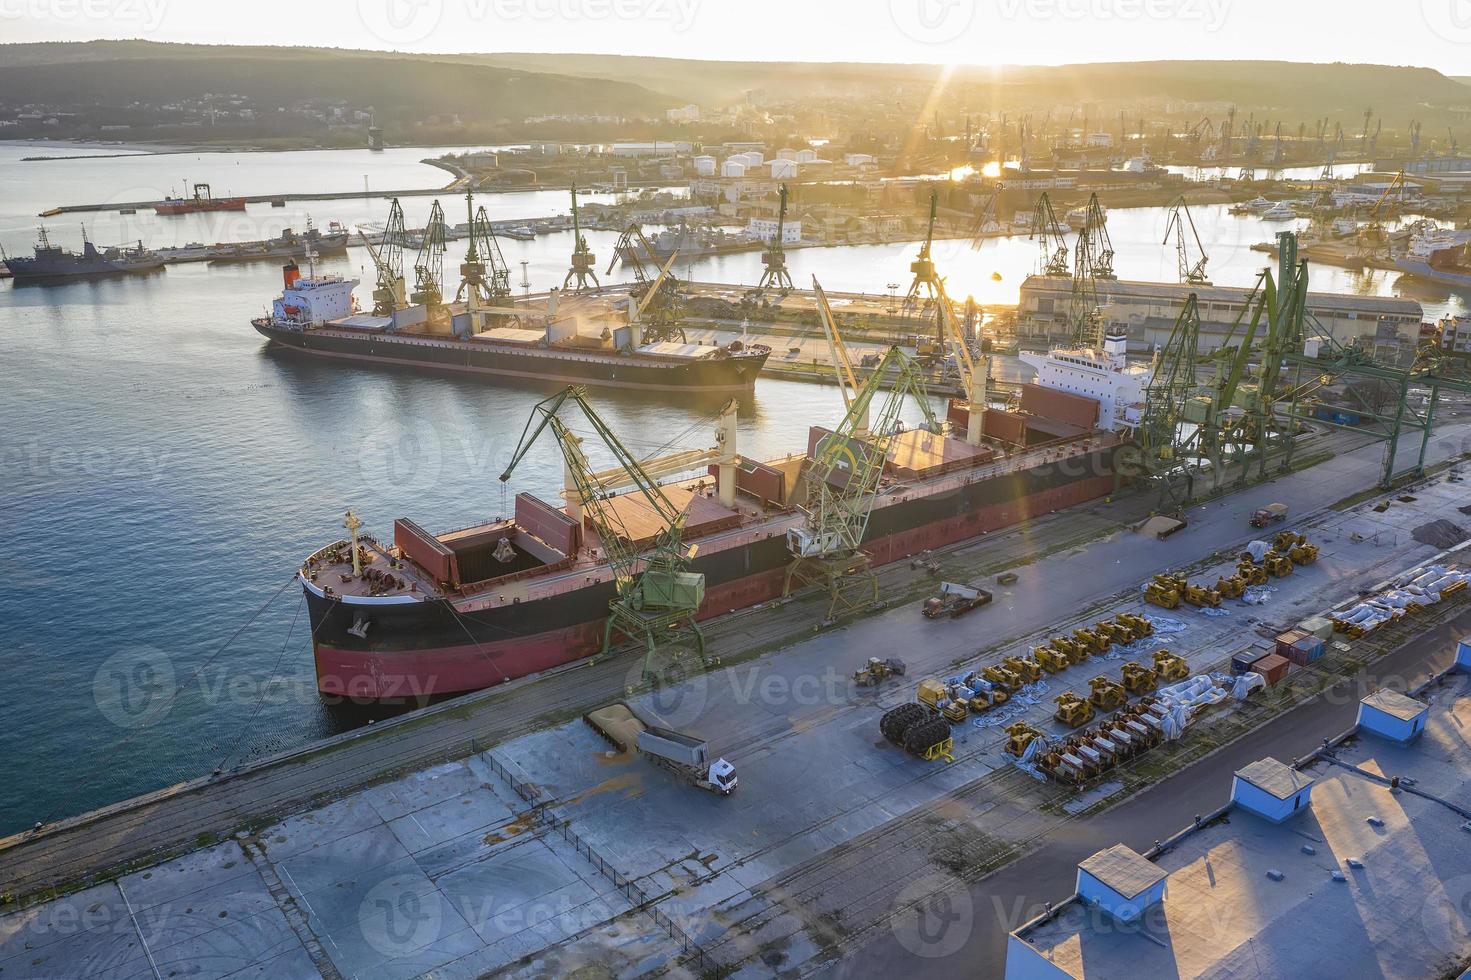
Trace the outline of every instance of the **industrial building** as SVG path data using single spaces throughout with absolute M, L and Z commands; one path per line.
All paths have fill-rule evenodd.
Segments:
M 1222 346 L 1245 307 L 1250 289 L 1238 287 L 1112 280 L 1096 280 L 1098 300 L 1106 328 L 1125 330 L 1133 350 L 1146 350 L 1165 345 L 1188 296 L 1196 293 L 1201 321 L 1199 348 L 1203 354 Z M 1409 299 L 1309 292 L 1307 309 L 1316 324 L 1342 344 L 1361 339 L 1386 363 L 1396 364 L 1405 353 L 1411 354 L 1421 332 L 1423 313 L 1420 303 Z M 1022 340 L 1063 340 L 1072 332 L 1069 317 L 1073 285 L 1071 278 L 1031 275 L 1021 285 L 1016 328 Z
M 1005 973 L 1008 980 L 1131 976 L 1418 977 L 1459 976 L 1471 960 L 1471 850 L 1464 801 L 1471 797 L 1471 766 L 1463 734 L 1471 722 L 1471 674 L 1448 673 L 1415 698 L 1380 691 L 1365 697 L 1354 736 L 1300 769 L 1268 758 L 1239 770 L 1232 786 L 1232 805 L 1219 820 L 1206 817 L 1167 843 L 1152 861 L 1119 844 L 1080 863 L 1076 894 L 1010 935 Z

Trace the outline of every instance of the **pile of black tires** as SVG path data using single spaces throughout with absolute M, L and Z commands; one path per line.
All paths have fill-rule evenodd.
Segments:
M 951 737 L 950 724 L 920 703 L 911 702 L 897 707 L 885 713 L 880 719 L 880 730 L 885 738 L 915 755 L 921 755 L 931 748 Z

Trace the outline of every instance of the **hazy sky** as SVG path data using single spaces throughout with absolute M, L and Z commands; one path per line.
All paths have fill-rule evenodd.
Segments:
M 1419 65 L 1471 76 L 1471 0 L 926 0 L 443 0 L 0 0 L 0 41 L 139 37 L 170 41 L 302 44 L 423 51 L 579 51 L 726 59 L 825 60 L 1038 64 L 1171 58 L 1259 58 Z

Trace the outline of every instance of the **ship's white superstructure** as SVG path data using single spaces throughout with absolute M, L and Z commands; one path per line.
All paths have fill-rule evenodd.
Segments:
M 311 274 L 302 278 L 294 262 L 283 268 L 283 292 L 274 300 L 271 319 L 276 326 L 301 329 L 345 317 L 356 312 L 353 291 L 360 281 L 336 275 L 316 275 L 313 264 Z
M 1142 419 L 1146 390 L 1152 378 L 1152 368 L 1142 364 L 1128 365 L 1126 354 L 1127 338 L 1123 333 L 1110 333 L 1104 340 L 1103 348 L 1055 348 L 1046 354 L 1020 353 L 1020 360 L 1036 368 L 1038 385 L 1096 399 L 1099 403 L 1099 427 L 1110 431 L 1132 430 Z

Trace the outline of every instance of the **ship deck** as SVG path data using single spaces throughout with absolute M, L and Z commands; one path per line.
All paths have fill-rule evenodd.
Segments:
M 429 574 L 407 559 L 399 560 L 388 546 L 369 536 L 360 536 L 364 576 L 353 577 L 348 542 L 340 539 L 309 556 L 301 567 L 302 579 L 315 590 L 366 604 L 392 604 L 438 597 L 450 598 L 462 613 L 552 597 L 613 579 L 603 543 L 593 529 L 585 529 L 582 550 L 552 571 L 527 570 L 505 577 L 469 584 L 457 591 L 443 591 Z M 1055 462 L 1118 443 L 1116 434 L 1098 431 L 1018 451 L 969 467 L 953 469 L 957 449 L 923 445 L 917 434 L 901 446 L 898 460 L 891 456 L 891 472 L 882 479 L 874 506 L 875 510 L 922 495 L 936 494 L 1049 462 Z M 802 515 L 792 509 L 765 505 L 743 494 L 732 511 L 713 497 L 713 479 L 704 476 L 664 485 L 665 493 L 688 514 L 683 539 L 706 554 L 739 548 L 780 535 L 802 523 Z M 664 523 L 641 498 L 624 493 L 610 501 L 615 515 L 634 541 L 647 545 L 663 530 Z M 917 479 L 896 477 L 919 459 L 940 463 L 937 475 Z M 440 534 L 440 541 L 470 530 L 481 531 L 512 523 L 500 520 Z

